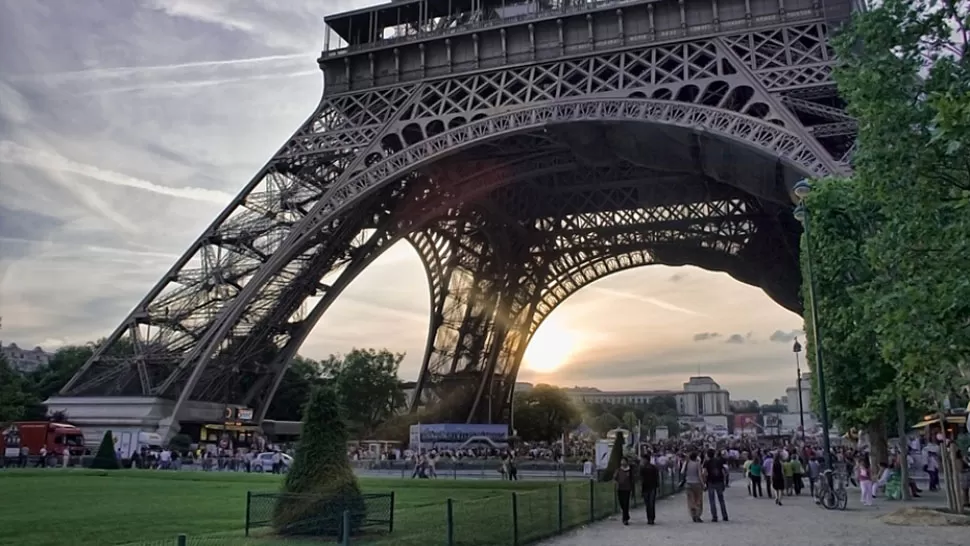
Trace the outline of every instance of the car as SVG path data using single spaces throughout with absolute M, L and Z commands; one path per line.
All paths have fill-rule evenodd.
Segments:
M 273 459 L 277 452 L 264 452 L 259 454 L 254 458 L 253 463 L 254 467 L 259 467 L 263 472 L 268 472 L 272 471 L 273 465 Z M 284 472 L 289 470 L 293 463 L 293 458 L 289 455 L 285 453 L 279 453 L 283 467 Z

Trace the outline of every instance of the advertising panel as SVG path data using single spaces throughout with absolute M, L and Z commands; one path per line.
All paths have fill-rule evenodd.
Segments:
M 501 424 L 419 424 L 410 426 L 410 450 L 455 449 L 479 447 L 489 447 L 495 449 L 501 449 L 507 447 L 508 426 Z
M 755 413 L 739 413 L 733 415 L 733 429 L 735 435 L 758 435 L 759 418 L 759 414 Z

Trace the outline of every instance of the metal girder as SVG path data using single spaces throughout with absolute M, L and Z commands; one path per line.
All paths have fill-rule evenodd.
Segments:
M 426 243 L 421 254 L 434 281 L 433 308 L 432 330 L 411 410 L 430 401 L 446 404 L 454 418 L 473 420 L 500 418 L 528 341 L 548 315 L 569 296 L 595 280 L 624 269 L 663 262 L 662 256 L 686 250 L 707 258 L 708 268 L 729 270 L 740 267 L 747 243 L 769 223 L 764 218 L 774 213 L 735 188 L 686 177 L 655 180 L 617 177 L 623 168 L 613 168 L 613 183 L 595 187 L 588 182 L 609 169 L 578 169 L 503 187 L 467 206 L 475 211 L 504 210 L 502 215 L 466 212 L 437 223 L 434 229 L 439 244 Z M 509 251 L 491 246 L 493 241 L 511 241 L 521 244 L 513 260 L 500 257 Z M 699 199 L 691 203 L 682 202 L 687 192 Z M 430 265 L 431 258 L 448 267 Z M 471 237 L 476 243 L 458 244 Z M 679 204 L 670 197 L 680 194 Z M 435 258 L 443 252 L 450 258 Z
M 593 166 L 556 129 L 590 123 L 611 126 L 630 124 L 688 135 L 693 144 L 706 137 L 778 162 L 779 168 L 805 177 L 842 173 L 851 153 L 854 125 L 834 101 L 833 60 L 823 20 L 769 28 L 726 31 L 719 36 L 653 44 L 452 75 L 439 75 L 419 82 L 325 95 L 317 109 L 145 297 L 61 391 L 62 395 L 133 395 L 177 398 L 176 411 L 187 400 L 254 404 L 263 415 L 289 358 L 341 289 L 388 245 L 407 237 L 418 250 L 430 276 L 433 320 L 418 390 L 445 392 L 448 378 L 468 383 L 470 404 L 461 418 L 500 418 L 530 335 L 557 304 L 598 275 L 650 263 L 701 263 L 760 286 L 791 308 L 788 284 L 773 285 L 750 264 L 765 241 L 789 240 L 792 228 L 767 221 L 780 203 L 769 204 L 738 189 L 748 183 L 738 171 L 706 174 L 693 163 L 639 165 L 625 158 Z

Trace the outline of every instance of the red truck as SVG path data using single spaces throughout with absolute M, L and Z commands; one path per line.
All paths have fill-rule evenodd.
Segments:
M 0 454 L 8 458 L 15 458 L 19 456 L 22 447 L 28 447 L 30 457 L 39 455 L 42 447 L 46 448 L 48 455 L 62 455 L 67 448 L 72 456 L 81 456 L 85 454 L 85 447 L 83 433 L 78 427 L 68 424 L 41 421 L 39 422 L 17 422 L 11 423 L 0 432 Z

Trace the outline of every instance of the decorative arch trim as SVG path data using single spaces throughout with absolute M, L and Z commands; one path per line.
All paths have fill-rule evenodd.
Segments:
M 830 158 L 819 157 L 798 134 L 788 129 L 754 117 L 715 107 L 654 99 L 623 99 L 585 98 L 548 104 L 532 105 L 483 118 L 423 140 L 387 157 L 356 173 L 343 185 L 324 198 L 324 215 L 329 217 L 356 203 L 361 196 L 420 167 L 478 144 L 504 136 L 520 133 L 550 125 L 577 122 L 639 122 L 673 126 L 714 135 L 773 156 L 808 177 L 821 177 L 834 173 Z

